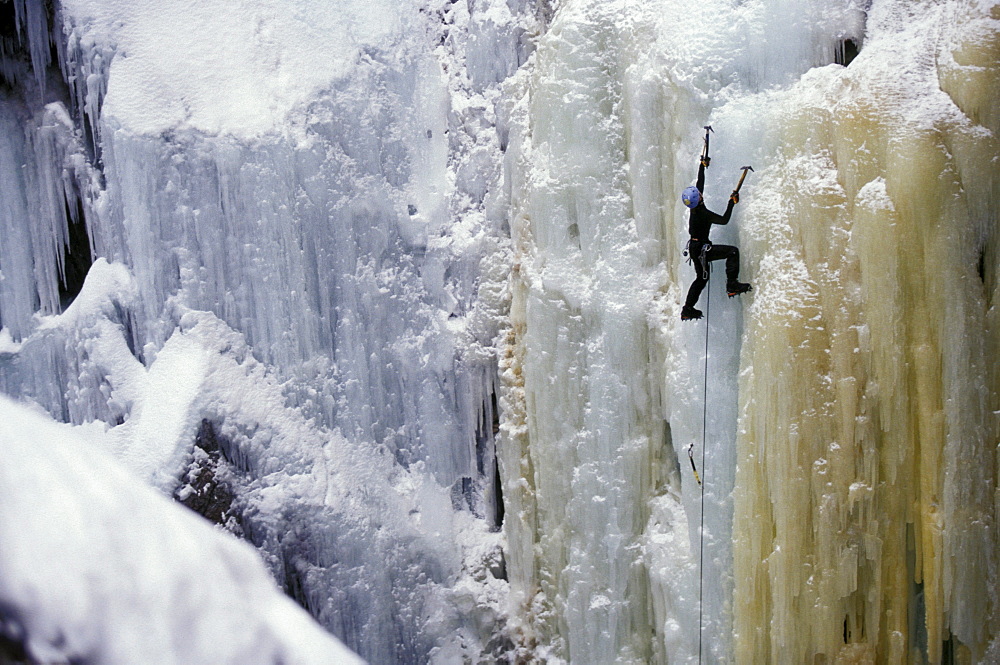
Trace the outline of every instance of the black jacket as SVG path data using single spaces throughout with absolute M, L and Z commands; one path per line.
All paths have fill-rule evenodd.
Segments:
M 701 242 L 708 242 L 712 224 L 726 225 L 729 221 L 734 207 L 734 203 L 731 197 L 725 213 L 720 215 L 707 209 L 704 202 L 704 189 L 705 169 L 704 165 L 700 165 L 698 174 L 697 187 L 702 194 L 701 200 L 697 206 L 690 211 L 689 226 L 689 232 L 692 239 Z

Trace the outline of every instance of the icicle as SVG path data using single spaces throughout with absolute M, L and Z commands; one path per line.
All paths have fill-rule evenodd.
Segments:
M 33 265 L 34 257 L 30 218 L 27 196 L 26 159 L 23 128 L 13 105 L 0 97 L 0 201 L 0 235 L 4 239 L 0 243 L 0 326 L 6 329 L 15 341 L 20 341 L 30 332 L 32 316 L 38 307 L 38 292 L 33 279 Z
M 83 208 L 86 214 L 91 208 L 89 202 L 80 200 L 81 192 L 90 189 L 92 169 L 88 164 L 68 113 L 60 102 L 48 105 L 40 116 L 37 128 L 29 132 L 28 148 L 32 154 L 25 172 L 30 207 L 34 211 L 33 222 L 29 226 L 32 238 L 34 272 L 42 313 L 55 313 L 61 309 L 59 283 L 66 281 L 65 254 L 70 243 L 69 224 L 77 222 L 78 209 Z
M 15 14 L 15 21 L 19 38 L 28 44 L 32 68 L 39 88 L 44 96 L 48 66 L 51 62 L 49 25 L 43 0 L 14 0 Z

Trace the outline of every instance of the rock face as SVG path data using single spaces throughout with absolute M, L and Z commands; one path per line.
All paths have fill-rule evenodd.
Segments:
M 243 535 L 240 513 L 233 506 L 235 495 L 228 474 L 232 472 L 229 462 L 223 459 L 214 426 L 207 420 L 203 420 L 194 444 L 193 455 L 179 486 L 174 494 L 175 499 L 188 508 L 201 515 L 211 522 L 221 526 L 238 536 Z

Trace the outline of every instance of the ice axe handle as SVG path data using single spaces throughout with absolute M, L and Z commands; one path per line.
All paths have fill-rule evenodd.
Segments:
M 704 160 L 708 158 L 709 154 L 710 136 L 710 132 L 714 132 L 711 125 L 703 126 L 706 131 L 705 138 L 705 144 L 703 153 L 702 158 Z
M 747 174 L 748 170 L 753 172 L 752 166 L 741 166 L 742 172 L 738 184 L 733 193 L 738 193 L 740 190 Z

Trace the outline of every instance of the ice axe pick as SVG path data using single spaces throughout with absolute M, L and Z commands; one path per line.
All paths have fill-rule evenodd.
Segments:
M 703 153 L 702 158 L 703 160 L 707 158 L 709 154 L 709 136 L 710 132 L 715 132 L 711 125 L 708 125 L 703 127 L 706 131 L 705 138 L 705 144 Z

